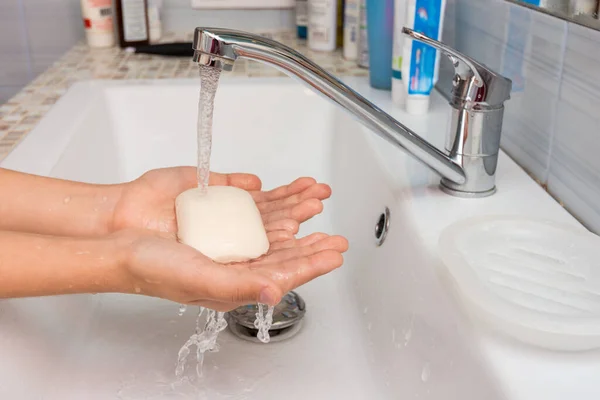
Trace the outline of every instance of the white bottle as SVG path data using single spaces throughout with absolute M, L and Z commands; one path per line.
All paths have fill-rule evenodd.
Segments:
M 308 45 L 310 49 L 318 51 L 334 51 L 336 47 L 337 21 L 337 13 L 338 5 L 336 0 L 308 0 Z
M 307 38 L 308 14 L 308 0 L 296 0 L 296 16 L 297 34 L 298 38 L 303 39 Z
M 112 0 L 81 0 L 81 6 L 87 43 L 91 47 L 100 48 L 113 46 L 115 42 Z
M 360 8 L 360 0 L 346 0 L 344 14 L 344 32 L 343 53 L 343 57 L 348 60 L 357 60 L 358 56 L 358 40 L 359 30 Z
M 160 18 L 160 10 L 162 6 L 162 0 L 148 0 L 148 16 L 149 34 L 150 42 L 153 43 L 158 42 L 162 35 L 162 26 Z
M 357 65 L 362 68 L 369 68 L 369 52 L 367 32 L 366 0 L 359 0 L 359 25 L 358 48 L 358 54 Z

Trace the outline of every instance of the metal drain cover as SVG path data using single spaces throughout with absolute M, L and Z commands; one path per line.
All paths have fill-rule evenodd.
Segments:
M 284 296 L 279 304 L 274 308 L 272 325 L 269 331 L 273 340 L 277 338 L 282 340 L 292 336 L 299 331 L 300 323 L 306 312 L 306 306 L 304 300 L 296 293 L 292 291 Z M 258 306 L 254 304 L 240 307 L 230 312 L 229 311 L 230 323 L 230 329 L 236 336 L 254 341 L 257 331 L 254 324 L 258 310 Z
M 231 320 L 228 326 L 231 332 L 238 338 L 256 343 L 263 344 L 257 337 L 258 332 L 255 328 L 251 329 L 238 324 Z M 294 325 L 281 329 L 269 331 L 270 339 L 269 343 L 281 342 L 294 336 L 299 332 L 303 324 L 303 320 L 301 320 Z

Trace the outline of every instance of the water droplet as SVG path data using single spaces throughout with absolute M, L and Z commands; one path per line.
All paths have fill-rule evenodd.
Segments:
M 134 289 L 136 293 L 141 293 L 141 288 L 137 286 L 134 288 Z
M 68 196 L 64 198 L 63 202 L 64 204 L 68 204 L 70 202 L 71 198 L 72 197 Z
M 179 316 L 182 316 L 185 312 L 187 308 L 187 305 L 183 304 L 181 304 L 178 311 Z
M 363 314 L 367 314 L 368 312 L 368 307 L 365 307 L 363 310 Z
M 412 332 L 414 324 L 414 315 L 412 315 L 410 320 L 408 328 L 403 331 L 404 335 L 404 346 L 406 347 L 409 343 L 412 337 Z
M 372 324 L 370 321 L 367 326 L 367 329 L 370 331 L 372 328 Z
M 407 346 L 409 343 L 412 337 L 412 329 L 411 329 L 406 332 L 405 333 L 404 337 L 405 341 L 404 342 L 404 346 Z
M 430 363 L 428 361 L 424 366 L 422 370 L 421 377 L 421 379 L 423 382 L 427 382 L 429 380 L 431 373 Z

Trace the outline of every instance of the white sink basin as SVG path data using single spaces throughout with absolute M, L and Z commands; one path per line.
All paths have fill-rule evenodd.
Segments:
M 348 236 L 351 245 L 344 267 L 297 290 L 307 302 L 306 322 L 298 335 L 287 341 L 264 345 L 238 340 L 227 330 L 220 336 L 221 352 L 206 355 L 203 383 L 172 386 L 177 352 L 194 330 L 195 316 L 193 310 L 178 318 L 177 303 L 131 295 L 86 295 L 0 301 L 0 399 L 161 399 L 165 398 L 238 399 L 546 399 L 598 399 L 600 359 L 599 353 L 561 354 L 527 347 L 468 321 L 439 272 L 442 265 L 436 252 L 439 233 L 452 222 L 476 215 L 514 214 L 541 217 L 574 224 L 578 223 L 505 155 L 500 157 L 497 195 L 483 199 L 459 199 L 443 194 L 437 187 L 438 178 L 421 164 L 381 140 L 336 107 L 290 79 L 223 79 L 217 95 L 212 169 L 223 172 L 243 171 L 259 174 L 267 188 L 285 183 L 299 176 L 312 176 L 333 186 L 334 194 L 324 213 L 305 225 L 302 234 L 317 230 Z M 199 82 L 186 80 L 151 82 L 92 82 L 76 84 L 0 166 L 39 174 L 98 183 L 113 183 L 134 179 L 148 169 L 196 163 L 196 120 Z M 445 101 L 436 93 L 428 118 L 410 117 L 395 109 L 394 116 L 439 145 L 443 144 L 449 110 Z M 376 221 L 387 205 L 391 211 L 391 227 L 384 246 L 377 248 L 373 232 Z M 361 79 L 346 81 L 386 110 L 391 110 L 388 93 L 374 91 Z

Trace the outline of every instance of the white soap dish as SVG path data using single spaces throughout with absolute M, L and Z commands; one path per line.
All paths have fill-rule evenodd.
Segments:
M 440 256 L 454 279 L 459 293 L 471 312 L 511 336 L 524 342 L 550 349 L 568 351 L 581 351 L 600 347 L 600 238 L 581 227 L 522 217 L 485 217 L 466 220 L 452 225 L 445 229 L 440 238 Z

